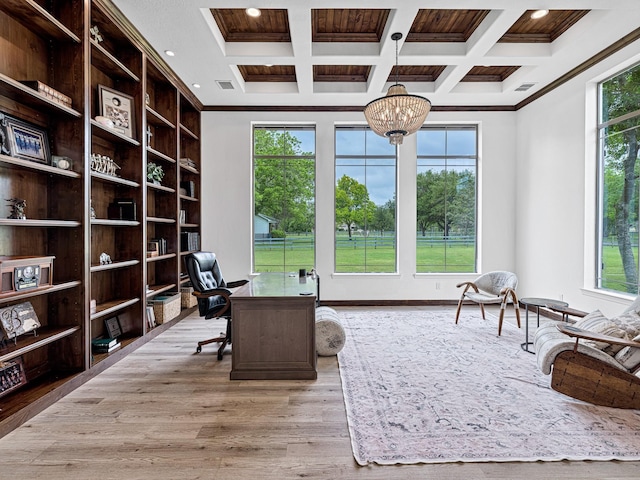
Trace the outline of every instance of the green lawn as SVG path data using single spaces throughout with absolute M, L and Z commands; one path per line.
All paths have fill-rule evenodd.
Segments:
M 395 272 L 395 250 L 392 246 L 393 237 L 370 237 L 354 236 L 350 242 L 346 233 L 338 236 L 338 248 L 336 252 L 336 271 L 348 273 Z M 275 272 L 288 271 L 295 272 L 301 268 L 311 269 L 315 264 L 314 257 L 313 235 L 294 235 L 288 237 L 285 248 L 281 243 L 272 246 L 262 245 L 255 249 L 255 264 L 257 272 Z M 442 272 L 474 272 L 475 250 L 472 244 L 456 244 L 445 246 L 440 243 L 427 244 L 421 241 L 417 248 L 417 273 Z M 618 249 L 616 245 L 603 247 L 604 268 L 602 282 L 602 288 L 626 292 L 624 273 Z M 637 248 L 635 254 L 637 259 Z
M 602 274 L 602 287 L 608 289 L 617 291 L 626 292 L 627 288 L 625 280 L 625 276 L 619 251 L 617 245 L 603 246 L 603 260 L 604 266 Z M 637 246 L 634 250 L 634 256 L 637 262 L 638 254 Z M 630 293 L 635 293 L 637 288 L 635 285 Z
M 346 273 L 395 272 L 396 251 L 393 246 L 394 238 L 390 236 L 382 237 L 371 237 L 353 236 L 350 241 L 346 233 L 337 237 L 338 245 L 336 252 L 336 271 Z M 262 244 L 255 248 L 255 268 L 257 272 L 296 271 L 301 268 L 310 269 L 314 264 L 313 236 L 295 235 L 287 237 L 285 245 L 279 241 L 272 245 Z M 473 245 L 465 244 L 445 246 L 439 242 L 427 246 L 421 242 L 417 250 L 418 272 L 474 272 L 475 250 Z

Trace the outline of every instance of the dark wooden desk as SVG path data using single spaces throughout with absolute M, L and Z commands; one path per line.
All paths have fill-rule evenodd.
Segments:
M 232 300 L 232 369 L 230 375 L 231 380 L 252 379 L 316 379 L 315 316 L 315 306 L 317 287 L 316 281 L 310 277 L 299 278 L 298 274 L 291 276 L 286 273 L 262 273 L 233 293 Z

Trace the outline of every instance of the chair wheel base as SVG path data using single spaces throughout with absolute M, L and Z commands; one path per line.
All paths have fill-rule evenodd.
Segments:
M 202 348 L 199 344 L 196 349 L 196 353 L 201 353 L 202 349 Z

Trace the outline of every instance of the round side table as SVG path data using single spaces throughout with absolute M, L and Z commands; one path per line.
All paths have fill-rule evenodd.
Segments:
M 533 342 L 529 342 L 529 307 L 536 307 L 537 317 L 537 327 L 539 327 L 540 321 L 539 322 L 540 315 L 539 311 L 541 307 L 550 308 L 567 308 L 569 303 L 553 299 L 534 297 L 527 297 L 519 299 L 519 302 L 525 306 L 525 342 L 521 344 L 521 348 L 529 353 L 535 354 L 535 352 L 529 349 L 529 345 L 533 345 Z

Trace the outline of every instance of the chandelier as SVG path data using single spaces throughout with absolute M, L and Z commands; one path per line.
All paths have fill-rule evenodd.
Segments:
M 396 43 L 396 55 L 395 84 L 391 86 L 385 96 L 369 102 L 364 109 L 364 115 L 370 127 L 376 134 L 389 138 L 389 142 L 393 145 L 402 144 L 403 138 L 416 132 L 423 124 L 431 108 L 431 102 L 424 97 L 408 94 L 404 85 L 398 83 L 398 42 L 402 37 L 402 33 L 394 33 L 391 37 Z

